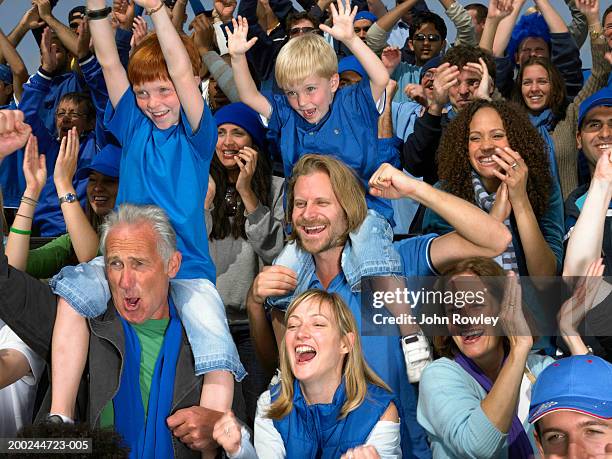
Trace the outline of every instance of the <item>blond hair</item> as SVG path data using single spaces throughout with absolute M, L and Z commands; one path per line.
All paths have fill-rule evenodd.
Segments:
M 346 399 L 340 412 L 340 419 L 345 417 L 363 403 L 367 394 L 367 383 L 373 384 L 391 392 L 391 390 L 387 385 L 366 363 L 363 354 L 359 332 L 354 316 L 347 305 L 337 293 L 329 293 L 323 290 L 311 289 L 303 293 L 293 300 L 286 311 L 284 325 L 287 326 L 287 319 L 299 305 L 306 301 L 318 301 L 320 309 L 324 304 L 329 306 L 332 318 L 332 323 L 337 326 L 341 339 L 345 340 L 350 332 L 354 335 L 354 342 L 344 360 L 342 373 L 345 384 Z M 279 420 L 289 414 L 293 408 L 294 386 L 294 376 L 292 372 L 285 343 L 285 336 L 283 338 L 279 354 L 281 379 L 278 397 L 270 406 L 266 414 L 268 418 Z
M 290 225 L 294 206 L 294 191 L 296 182 L 300 177 L 310 175 L 317 172 L 323 172 L 329 177 L 333 191 L 345 214 L 347 225 L 347 229 L 340 239 L 341 243 L 345 241 L 349 233 L 358 229 L 367 216 L 367 208 L 364 188 L 352 169 L 334 157 L 315 154 L 307 154 L 300 158 L 294 167 L 287 188 L 287 209 L 286 220 Z M 287 240 L 292 241 L 297 239 L 297 231 L 292 231 Z
M 319 34 L 308 33 L 292 39 L 286 44 L 281 49 L 276 60 L 275 69 L 275 76 L 279 87 L 284 89 L 302 82 L 306 79 L 314 75 L 323 78 L 330 78 L 338 72 L 338 62 L 336 54 L 332 46 L 328 43 Z

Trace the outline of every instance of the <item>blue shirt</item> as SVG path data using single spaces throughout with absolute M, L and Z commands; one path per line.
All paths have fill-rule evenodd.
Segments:
M 71 92 L 83 92 L 87 87 L 85 81 L 76 71 L 71 71 L 60 75 L 53 77 L 49 90 L 45 96 L 43 105 L 40 108 L 38 113 L 44 125 L 49 132 L 54 133 L 56 129 L 55 122 L 55 110 L 62 96 Z
M 416 421 L 416 399 L 414 391 L 408 380 L 403 352 L 400 343 L 399 332 L 394 336 L 361 336 L 364 356 L 368 364 L 389 386 L 399 399 L 401 405 L 400 409 L 402 446 L 404 457 L 410 457 L 410 452 L 415 457 L 423 458 L 431 457 L 425 438 L 425 433 Z M 400 255 L 403 265 L 403 276 L 432 276 L 437 275 L 430 260 L 429 252 L 430 244 L 437 235 L 432 234 L 406 239 L 393 244 Z M 361 297 L 360 293 L 353 293 L 342 272 L 333 279 L 328 288 L 324 289 L 316 274 L 312 275 L 309 288 L 316 288 L 339 294 L 348 305 L 357 322 L 360 333 L 362 329 Z
M 265 94 L 272 107 L 272 114 L 268 121 L 269 135 L 274 138 L 279 147 L 283 163 L 285 177 L 291 177 L 293 166 L 305 154 L 314 153 L 334 156 L 353 169 L 365 187 L 371 176 L 384 161 L 397 165 L 399 153 L 394 149 L 380 149 L 378 139 L 378 119 L 380 114 L 372 96 L 369 79 L 363 79 L 360 83 L 339 89 L 335 95 L 329 111 L 318 124 L 311 124 L 291 108 L 284 94 Z M 367 194 L 368 207 L 388 217 L 390 206 L 379 199 Z
M 106 126 L 122 145 L 119 188 L 116 204 L 128 203 L 144 205 L 153 204 L 162 208 L 167 214 L 177 234 L 177 246 L 182 255 L 182 264 L 177 278 L 184 279 L 205 278 L 214 283 L 216 278 L 215 267 L 209 255 L 204 213 L 204 202 L 207 191 L 210 163 L 216 146 L 217 130 L 211 114 L 205 103 L 198 131 L 193 133 L 182 109 L 179 123 L 162 131 L 137 107 L 135 93 L 129 88 L 114 109 L 109 103 L 105 116 Z

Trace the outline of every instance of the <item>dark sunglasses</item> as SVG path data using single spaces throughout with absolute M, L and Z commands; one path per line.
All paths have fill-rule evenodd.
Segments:
M 412 39 L 414 41 L 425 41 L 426 39 L 430 42 L 436 42 L 441 41 L 441 36 L 436 34 L 430 34 L 426 35 L 421 33 L 417 33 Z
M 299 34 L 316 33 L 318 30 L 313 27 L 294 27 L 296 28 L 292 28 L 288 31 L 290 36 L 294 36 Z

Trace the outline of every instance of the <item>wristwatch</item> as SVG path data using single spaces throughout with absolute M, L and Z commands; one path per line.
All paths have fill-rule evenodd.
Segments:
M 77 196 L 73 193 L 70 192 L 63 196 L 62 196 L 59 198 L 59 202 L 60 206 L 64 203 L 71 203 L 77 201 Z

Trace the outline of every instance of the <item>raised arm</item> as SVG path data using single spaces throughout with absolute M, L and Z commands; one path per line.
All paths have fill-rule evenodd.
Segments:
M 0 31 L 0 52 L 2 59 L 3 57 L 11 69 L 13 76 L 13 91 L 16 99 L 20 101 L 23 90 L 23 85 L 27 80 L 29 76 L 25 65 L 19 54 L 1 29 Z
M 44 22 L 40 18 L 38 14 L 38 7 L 33 6 L 27 10 L 7 37 L 16 48 L 25 35 L 30 30 L 44 26 Z
M 489 3 L 487 16 L 479 45 L 483 49 L 493 53 L 494 43 L 499 24 L 504 19 L 513 13 L 513 5 L 511 1 L 505 0 L 493 0 Z
M 463 6 L 458 1 L 452 0 L 439 0 L 445 9 L 447 16 L 453 23 L 456 29 L 457 34 L 456 35 L 455 45 L 460 44 L 470 46 L 477 46 L 476 35 L 471 17 Z
M 579 217 L 572 231 L 567 247 L 563 273 L 566 276 L 582 276 L 586 273 L 590 263 L 601 256 L 606 215 L 612 196 L 612 162 L 610 157 L 612 149 L 602 154 L 597 162 L 585 201 Z
M 353 25 L 354 19 L 357 12 L 356 6 L 351 12 L 350 0 L 337 0 L 337 7 L 332 3 L 331 7 L 333 23 L 333 28 L 321 23 L 319 29 L 328 33 L 334 38 L 344 43 L 351 52 L 358 60 L 364 68 L 370 80 L 370 87 L 374 101 L 378 102 L 383 95 L 387 84 L 389 80 L 389 74 L 382 62 L 376 55 L 355 33 Z
M 109 17 L 103 19 L 89 20 L 89 28 L 93 39 L 96 56 L 102 68 L 108 91 L 110 101 L 113 107 L 117 105 L 123 95 L 129 89 L 129 83 L 126 71 L 121 63 L 115 42 L 113 29 Z M 106 0 L 88 0 L 87 4 L 87 8 L 92 11 L 104 9 L 106 6 Z
M 61 209 L 71 241 L 73 248 L 80 263 L 91 261 L 97 255 L 99 242 L 97 234 L 89 222 L 78 200 L 71 202 L 65 202 L 61 204 Z M 76 169 L 79 150 L 79 143 L 77 129 L 73 127 L 62 140 L 54 171 L 54 181 L 57 192 L 58 198 L 70 193 L 76 194 L 73 184 L 73 179 Z
M 548 0 L 533 0 L 540 11 L 544 19 L 548 26 L 551 33 L 564 33 L 569 32 L 569 30 L 563 19 L 551 4 Z
M 526 0 L 513 0 L 512 5 L 512 13 L 504 19 L 500 21 L 494 38 L 493 51 L 494 56 L 499 57 L 503 57 L 511 37 L 512 31 L 521 12 L 523 6 Z
M 190 59 L 186 49 L 168 14 L 168 10 L 163 4 L 162 0 L 135 0 L 136 4 L 144 7 L 150 13 L 166 63 L 170 77 L 173 83 L 180 102 L 193 132 L 198 131 L 204 108 L 204 102 L 199 87 L 199 78 L 194 77 L 194 73 Z
M 231 58 L 232 68 L 234 72 L 234 79 L 241 101 L 266 118 L 270 117 L 271 107 L 269 102 L 259 91 L 256 86 L 250 73 L 246 57 L 246 53 L 256 42 L 258 38 L 254 37 L 247 41 L 248 27 L 248 20 L 239 16 L 238 20 L 232 19 L 233 28 L 233 32 L 226 27 L 226 32 L 228 36 L 228 47 Z
M 32 135 L 29 139 L 26 146 L 23 163 L 23 169 L 26 185 L 14 222 L 9 234 L 5 252 L 10 264 L 16 268 L 25 271 L 27 263 L 29 251 L 30 236 L 33 218 L 36 206 L 42 189 L 45 185 L 47 177 L 47 173 L 44 154 L 39 155 L 38 148 L 38 143 L 36 137 Z
M 32 0 L 32 4 L 37 7 L 39 16 L 55 33 L 61 42 L 72 55 L 77 55 L 77 36 L 72 30 L 54 17 L 51 10 L 50 0 Z
M 511 239 L 511 235 L 503 223 L 498 221 L 474 205 L 460 198 L 437 189 L 426 183 L 412 178 L 388 164 L 383 164 L 372 176 L 370 180 L 370 195 L 391 199 L 406 197 L 413 199 L 427 207 L 440 216 L 455 228 L 455 232 L 436 238 L 432 243 L 430 252 L 432 261 L 437 270 L 441 270 L 449 264 L 466 258 L 476 256 L 493 257 L 498 255 L 506 249 Z

